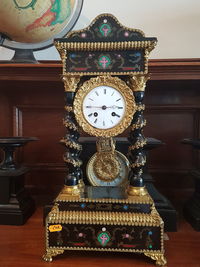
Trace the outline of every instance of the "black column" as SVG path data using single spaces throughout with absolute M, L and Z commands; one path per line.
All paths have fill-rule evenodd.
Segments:
M 65 92 L 65 103 L 66 101 L 65 109 L 64 124 L 67 130 L 67 131 L 64 137 L 61 141 L 65 146 L 66 148 L 66 152 L 65 152 L 63 157 L 66 164 L 67 170 L 67 175 L 66 173 L 64 184 L 68 186 L 73 186 L 78 185 L 80 181 L 82 178 L 82 172 L 80 167 L 82 163 L 82 162 L 79 157 L 82 149 L 82 147 L 78 140 L 80 135 L 79 135 L 77 122 L 76 122 L 73 110 L 73 104 L 75 93 L 76 92 Z
M 129 177 L 130 185 L 134 187 L 142 187 L 144 186 L 144 182 L 142 177 L 143 171 L 146 161 L 146 156 L 144 151 L 143 148 L 146 143 L 146 139 L 143 134 L 143 128 L 145 124 L 145 121 L 143 116 L 144 106 L 142 103 L 144 96 L 144 91 L 135 91 L 134 94 L 137 110 L 134 115 L 132 122 L 131 129 L 128 139 L 131 145 L 129 146 L 128 157 L 130 162 L 130 166 L 131 170 L 130 169 Z

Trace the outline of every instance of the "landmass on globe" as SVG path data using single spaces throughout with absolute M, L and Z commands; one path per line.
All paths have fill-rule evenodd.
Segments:
M 9 39 L 17 42 L 32 43 L 36 43 L 45 41 L 51 38 L 57 34 L 62 31 L 67 24 L 73 13 L 76 6 L 76 2 L 79 0 L 8 0 L 0 0 L 0 10 L 1 14 L 0 19 L 0 32 Z

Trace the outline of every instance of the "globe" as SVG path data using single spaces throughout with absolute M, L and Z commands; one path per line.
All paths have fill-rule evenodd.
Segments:
M 0 0 L 0 41 L 2 46 L 13 49 L 17 51 L 22 49 L 29 50 L 39 50 L 52 46 L 54 38 L 60 38 L 65 36 L 74 25 L 80 14 L 83 0 Z

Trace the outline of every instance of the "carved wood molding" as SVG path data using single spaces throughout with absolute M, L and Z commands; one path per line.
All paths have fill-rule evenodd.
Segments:
M 150 60 L 149 63 L 149 71 L 151 79 L 152 80 L 199 80 L 200 78 L 200 59 L 159 59 L 157 60 Z
M 43 81 L 48 81 L 61 82 L 61 78 L 62 68 L 61 61 L 41 61 L 41 64 L 0 64 L 0 81 L 34 81 L 38 82 Z M 200 80 L 200 59 L 155 59 L 149 61 L 149 72 L 151 76 L 151 80 Z
M 53 62 L 45 61 L 44 61 L 40 63 L 42 64 L 0 64 L 0 81 L 31 81 L 39 82 L 44 81 L 50 82 L 49 81 L 61 82 L 62 66 L 60 62 L 52 61 Z

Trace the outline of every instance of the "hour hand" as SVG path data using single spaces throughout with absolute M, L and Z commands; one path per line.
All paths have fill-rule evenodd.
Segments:
M 88 105 L 90 106 L 86 106 L 86 108 L 103 108 L 100 106 L 92 106 Z

